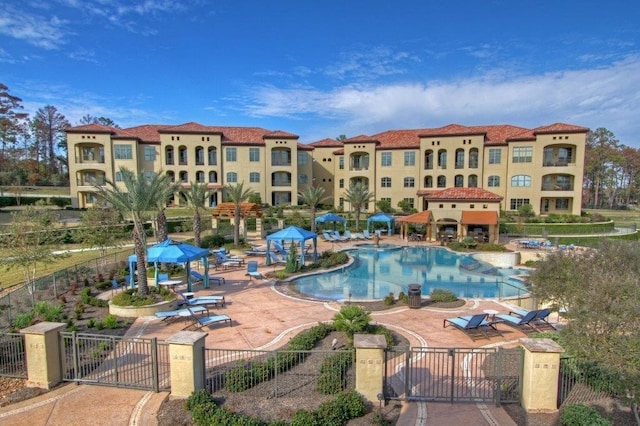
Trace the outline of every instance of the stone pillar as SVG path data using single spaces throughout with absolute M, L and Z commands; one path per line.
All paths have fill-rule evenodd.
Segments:
M 169 351 L 171 378 L 171 395 L 175 397 L 181 397 L 186 398 L 193 392 L 204 388 L 204 346 L 207 333 L 190 331 L 181 331 L 169 337 L 166 341 L 169 345 Z
M 521 343 L 524 349 L 524 362 L 522 382 L 522 397 L 521 405 L 528 412 L 553 412 L 557 411 L 558 376 L 559 374 L 560 354 L 564 352 L 563 348 L 550 339 L 543 339 L 521 338 Z
M 387 347 L 385 338 L 381 335 L 361 334 L 354 334 L 354 345 L 356 349 L 356 368 L 355 372 L 356 390 L 368 400 L 374 403 L 379 402 L 379 397 L 383 392 L 384 370 L 384 349 Z
M 246 219 L 242 217 L 241 216 L 239 223 L 239 233 L 240 237 L 245 239 L 246 241 L 247 235 L 247 230 Z
M 66 326 L 64 323 L 42 322 L 19 331 L 25 336 L 25 347 L 28 379 L 27 386 L 44 388 L 48 390 L 62 381 L 62 364 L 59 332 L 64 330 Z
M 217 230 L 218 226 L 218 219 L 214 217 L 212 219 L 212 229 L 213 231 Z

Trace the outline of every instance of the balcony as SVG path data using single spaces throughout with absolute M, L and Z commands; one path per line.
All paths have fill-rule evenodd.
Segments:
M 543 163 L 543 167 L 565 167 L 569 165 L 573 165 L 574 164 L 572 159 L 561 159 L 559 160 L 544 160 Z
M 287 167 L 291 166 L 291 160 L 289 159 L 272 159 L 272 166 L 287 166 Z
M 573 184 L 571 183 L 548 183 L 542 185 L 542 191 L 573 191 Z
M 290 180 L 275 180 L 273 181 L 272 182 L 272 187 L 290 187 L 292 183 L 292 181 Z
M 105 179 L 103 178 L 96 178 L 87 177 L 83 178 L 78 178 L 76 184 L 77 182 L 77 186 L 104 186 L 105 184 Z

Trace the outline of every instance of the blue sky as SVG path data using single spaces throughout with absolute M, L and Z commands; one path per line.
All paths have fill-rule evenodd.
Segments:
M 255 126 L 297 133 L 304 144 L 343 134 L 349 137 L 395 129 L 437 127 L 452 123 L 467 125 L 511 124 L 530 128 L 560 122 L 594 128 L 607 127 L 625 145 L 640 147 L 640 5 L 637 1 L 509 0 L 458 1 L 404 0 L 317 1 L 295 0 L 217 1 L 197 0 L 0 0 L 0 81 L 8 86 L 11 94 L 22 98 L 26 110 L 31 113 L 48 103 L 55 106 L 75 125 L 84 114 L 109 117 L 122 127 L 144 124 L 179 124 L 193 120 L 206 125 Z

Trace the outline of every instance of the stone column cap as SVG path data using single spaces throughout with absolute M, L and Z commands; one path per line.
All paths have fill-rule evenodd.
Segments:
M 172 344 L 187 345 L 193 345 L 200 340 L 205 338 L 208 334 L 208 333 L 196 331 L 179 331 L 166 339 L 166 343 Z
M 386 339 L 383 335 L 363 334 L 354 334 L 354 347 L 357 348 L 383 348 L 383 349 L 387 347 Z
M 20 332 L 24 334 L 28 334 L 43 335 L 49 332 L 58 330 L 66 327 L 66 323 L 52 322 L 41 322 L 20 330 Z
M 524 348 L 532 352 L 555 353 L 561 353 L 566 352 L 561 346 L 551 339 L 545 338 L 521 338 L 520 341 Z

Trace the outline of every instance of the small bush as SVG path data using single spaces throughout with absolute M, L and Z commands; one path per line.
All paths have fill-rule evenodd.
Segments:
M 30 312 L 19 314 L 13 319 L 13 323 L 12 325 L 14 329 L 19 330 L 28 327 L 33 324 L 35 317 L 34 311 Z
M 285 271 L 277 271 L 275 274 L 276 278 L 280 280 L 286 279 L 288 275 L 287 274 Z
M 398 299 L 401 303 L 408 304 L 409 299 L 408 295 L 401 291 L 400 291 L 398 295 Z
M 116 329 L 118 326 L 118 320 L 116 316 L 112 315 L 107 315 L 102 321 L 103 326 L 109 329 Z
M 391 292 L 386 296 L 384 297 L 383 302 L 386 306 L 390 306 L 395 304 L 395 297 L 393 293 Z
M 441 302 L 454 302 L 458 300 L 457 296 L 453 292 L 449 290 L 441 289 L 434 289 L 430 295 L 431 301 L 436 303 Z
M 96 323 L 95 319 L 92 318 L 88 320 L 86 325 L 88 329 L 89 328 L 94 328 L 96 324 Z
M 563 408 L 560 418 L 561 424 L 565 426 L 582 426 L 586 425 L 593 426 L 610 426 L 614 424 L 601 416 L 596 409 L 582 404 L 570 404 Z

